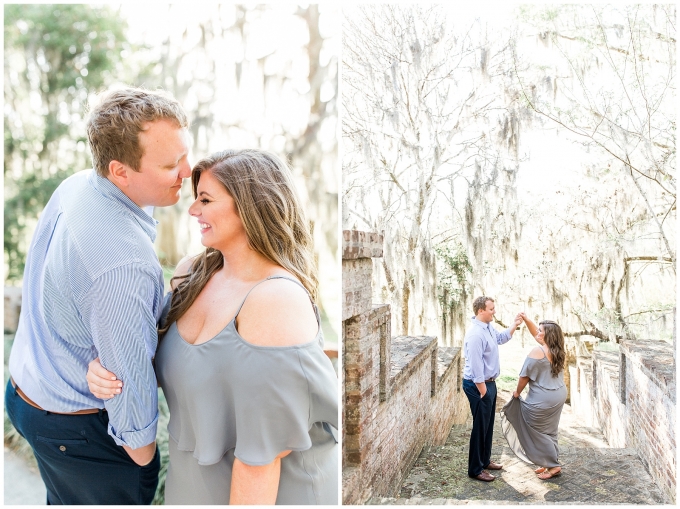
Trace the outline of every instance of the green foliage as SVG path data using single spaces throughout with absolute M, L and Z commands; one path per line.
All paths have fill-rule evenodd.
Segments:
M 594 350 L 600 351 L 611 352 L 619 352 L 620 350 L 620 345 L 616 343 L 608 342 L 601 341 L 601 342 L 596 343 L 594 347 Z
M 47 202 L 49 198 L 61 181 L 71 173 L 65 170 L 60 170 L 44 179 L 34 173 L 26 173 L 13 183 L 16 188 L 15 193 L 8 197 L 6 192 L 4 207 L 4 250 L 8 265 L 7 280 L 14 281 L 21 280 L 24 268 L 26 249 L 23 232 L 26 226 L 26 218 L 35 218 Z
M 519 378 L 519 376 L 516 372 L 516 370 L 512 370 L 516 373 L 512 374 L 501 375 L 496 381 L 497 388 L 502 391 L 513 391 L 516 389 Z
M 39 86 L 41 93 L 48 95 L 66 90 L 72 97 L 76 97 L 74 88 L 84 85 L 93 90 L 106 82 L 119 58 L 119 50 L 123 38 L 125 24 L 109 7 L 68 4 L 50 4 L 46 5 L 5 5 L 5 52 L 21 51 L 27 56 L 25 72 L 38 72 L 28 78 L 31 83 Z M 33 70 L 29 70 L 32 65 L 37 67 Z
M 472 267 L 464 247 L 460 242 L 451 242 L 441 244 L 435 247 L 435 252 L 439 261 L 437 286 L 439 299 L 445 312 L 455 304 L 462 303 L 470 290 L 470 283 L 468 278 L 472 273 Z
M 7 281 L 21 280 L 26 250 L 26 227 L 35 220 L 59 182 L 75 171 L 84 169 L 90 165 L 86 146 L 85 117 L 88 95 L 116 80 L 121 51 L 127 45 L 124 40 L 125 24 L 110 7 L 69 4 L 4 5 L 5 108 L 4 157 L 5 195 L 4 247 Z

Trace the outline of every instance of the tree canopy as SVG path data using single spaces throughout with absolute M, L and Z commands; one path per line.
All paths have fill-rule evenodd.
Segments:
M 343 52 L 344 96 L 343 227 L 386 231 L 385 257 L 376 276 L 378 292 L 395 306 L 399 333 L 438 333 L 445 343 L 460 341 L 473 294 L 495 295 L 508 306 L 522 306 L 539 316 L 558 318 L 569 333 L 616 340 L 644 335 L 669 340 L 674 309 L 675 253 L 675 5 L 523 5 L 501 16 L 437 6 L 385 5 L 348 9 Z M 433 314 L 433 305 L 440 324 L 434 325 L 423 318 Z

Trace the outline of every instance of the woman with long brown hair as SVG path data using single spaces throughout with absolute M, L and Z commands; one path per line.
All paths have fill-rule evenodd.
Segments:
M 311 233 L 297 197 L 289 168 L 275 155 L 259 150 L 226 151 L 211 155 L 197 163 L 191 174 L 195 200 L 188 212 L 198 220 L 205 252 L 180 262 L 171 281 L 172 292 L 159 331 L 159 345 L 155 359 L 157 377 L 171 412 L 168 426 L 170 458 L 165 491 L 167 504 L 338 504 L 337 439 L 338 415 L 337 378 L 329 359 L 325 356 L 318 309 L 315 305 L 317 278 L 313 261 Z M 110 397 L 112 375 L 95 363 L 89 369 L 90 389 L 100 398 Z
M 501 411 L 501 423 L 504 434 L 513 452 L 523 461 L 537 465 L 536 473 L 541 480 L 546 480 L 561 474 L 561 468 L 558 459 L 559 454 L 557 433 L 561 412 L 567 396 L 567 391 L 563 377 L 565 362 L 564 336 L 560 327 L 556 322 L 547 320 L 539 322 L 538 328 L 525 314 L 521 313 L 522 318 L 539 345 L 531 350 L 521 370 L 517 387 L 510 400 Z M 520 399 L 520 394 L 528 383 L 530 392 L 524 399 Z

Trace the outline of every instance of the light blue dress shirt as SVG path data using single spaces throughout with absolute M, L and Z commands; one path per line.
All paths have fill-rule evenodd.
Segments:
M 106 407 L 109 417 L 109 433 L 117 444 L 138 448 L 155 441 L 158 416 L 157 385 L 152 363 L 157 345 L 157 321 L 162 310 L 164 282 L 161 268 L 153 248 L 157 222 L 133 202 L 111 182 L 88 170 L 77 173 L 61 183 L 42 212 L 28 252 L 23 283 L 21 315 L 10 358 L 9 370 L 16 383 L 31 399 L 45 410 L 66 413 L 86 409 Z M 121 395 L 105 402 L 94 397 L 88 389 L 86 378 L 88 363 L 98 356 L 104 366 L 125 383 Z
M 463 377 L 476 383 L 481 383 L 489 379 L 498 377 L 500 373 L 500 366 L 498 346 L 507 342 L 512 338 L 509 328 L 499 333 L 492 325 L 480 321 L 472 317 L 472 324 L 466 334 L 464 341 L 464 349 L 465 363 Z

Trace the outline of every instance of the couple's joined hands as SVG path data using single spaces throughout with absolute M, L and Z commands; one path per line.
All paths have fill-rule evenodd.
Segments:
M 519 311 L 514 320 L 515 325 L 518 326 L 526 319 L 526 315 L 525 312 L 521 311 Z

